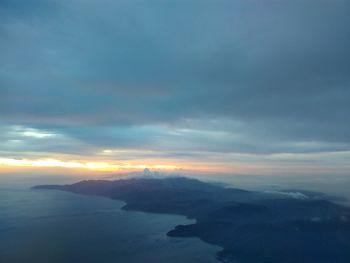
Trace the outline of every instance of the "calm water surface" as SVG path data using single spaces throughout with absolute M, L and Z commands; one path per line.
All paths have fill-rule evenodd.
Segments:
M 163 262 L 172 263 L 217 263 L 215 253 L 221 249 L 205 243 L 195 238 L 172 238 L 165 236 L 175 225 L 192 223 L 192 221 L 180 216 L 152 214 L 120 210 L 124 203 L 106 198 L 79 195 L 57 191 L 52 191 L 20 189 L 0 189 L 0 262 L 13 263 L 81 263 L 146 263 L 150 262 L 159 263 Z

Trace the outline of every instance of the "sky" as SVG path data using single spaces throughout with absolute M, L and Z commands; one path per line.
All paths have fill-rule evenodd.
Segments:
M 146 0 L 129 1 L 123 0 L 0 0 L 0 173 L 23 171 L 57 171 L 71 173 L 75 171 L 90 173 L 138 171 L 147 168 L 160 171 L 280 175 L 307 174 L 334 174 L 349 175 L 350 161 L 350 2 L 339 0 L 217 0 Z

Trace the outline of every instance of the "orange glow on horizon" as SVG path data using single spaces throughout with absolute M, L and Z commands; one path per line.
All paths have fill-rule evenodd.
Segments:
M 0 174 L 15 171 L 45 171 L 49 172 L 80 173 L 86 173 L 87 171 L 95 173 L 124 173 L 128 172 L 141 171 L 146 168 L 157 171 L 169 172 L 208 173 L 229 173 L 242 172 L 247 168 L 238 164 L 231 166 L 215 163 L 205 163 L 198 160 L 196 161 L 177 160 L 157 159 L 152 159 L 130 160 L 126 161 L 108 160 L 99 161 L 91 160 L 85 160 L 61 158 L 53 158 L 26 159 L 4 158 L 0 157 Z
M 150 169 L 154 171 L 194 174 L 198 173 L 209 174 L 240 174 L 271 175 L 292 174 L 319 173 L 336 173 L 336 169 L 332 169 L 332 167 L 315 167 L 311 165 L 305 165 L 296 167 L 288 166 L 283 164 L 277 165 L 271 165 L 260 163 L 251 164 L 243 163 L 211 163 L 198 160 L 194 161 L 183 160 L 153 159 L 148 159 L 121 161 L 113 160 L 82 160 L 70 158 L 49 158 L 27 159 L 4 158 L 0 156 L 0 174 L 23 172 L 28 173 L 51 173 L 70 174 L 75 175 L 91 173 L 96 175 L 109 174 L 107 173 L 119 174 L 142 171 L 146 168 Z
M 264 174 L 268 175 L 279 174 L 301 174 L 307 172 L 327 173 L 336 172 L 332 169 L 326 169 L 326 167 L 315 167 L 311 166 L 293 167 L 282 164 L 278 165 L 270 165 L 262 163 L 238 163 L 240 162 L 229 163 L 204 162 L 200 160 L 196 160 L 158 159 L 118 160 L 90 160 L 92 159 L 85 160 L 63 157 L 53 157 L 33 159 L 34 158 L 26 158 L 20 159 L 0 157 L 0 174 L 15 172 L 42 172 L 72 174 L 85 174 L 90 171 L 94 174 L 116 173 L 124 173 L 141 171 L 147 168 L 154 171 L 167 172 L 183 173 L 226 174 Z
M 20 159 L 4 158 L 0 158 L 0 168 L 17 167 L 24 167 L 51 168 L 57 168 L 80 169 L 86 170 L 107 171 L 111 171 L 115 172 L 129 170 L 141 170 L 147 168 L 153 169 L 168 170 L 176 170 L 181 168 L 176 165 L 166 164 L 135 164 L 127 162 L 121 163 L 101 162 L 97 161 L 93 162 L 89 161 L 63 161 L 63 160 L 48 158 L 50 159 Z

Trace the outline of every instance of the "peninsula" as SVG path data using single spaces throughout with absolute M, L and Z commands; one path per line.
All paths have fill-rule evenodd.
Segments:
M 61 190 L 81 194 L 102 196 L 127 202 L 123 209 L 157 213 L 180 214 L 192 219 L 196 219 L 196 223 L 188 225 L 178 225 L 166 235 L 173 237 L 198 237 L 206 242 L 217 245 L 223 248 L 216 256 L 223 262 L 264 263 L 350 263 L 350 208 L 338 205 L 325 195 L 318 193 L 293 190 L 280 192 L 258 192 L 226 187 L 183 177 L 174 177 L 161 179 L 147 178 L 137 178 L 112 181 L 104 180 L 88 180 L 69 185 L 42 185 L 33 187 L 33 189 L 50 189 Z

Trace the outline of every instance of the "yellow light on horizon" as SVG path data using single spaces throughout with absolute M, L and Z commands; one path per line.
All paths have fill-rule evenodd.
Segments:
M 172 170 L 179 169 L 179 167 L 175 165 L 161 164 L 155 164 L 157 165 L 123 163 L 120 164 L 104 162 L 93 162 L 71 161 L 66 161 L 55 159 L 20 159 L 4 158 L 0 158 L 0 166 L 13 167 L 52 167 L 50 168 L 56 167 L 74 169 L 83 169 L 103 171 L 114 171 L 132 169 L 143 169 L 148 168 L 153 169 Z

